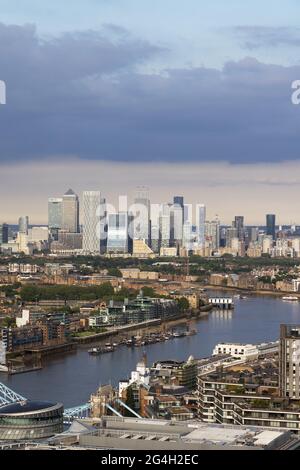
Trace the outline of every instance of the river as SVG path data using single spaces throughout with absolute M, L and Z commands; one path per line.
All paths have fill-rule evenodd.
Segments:
M 174 339 L 163 343 L 159 343 L 141 348 L 129 348 L 125 346 L 120 347 L 114 352 L 99 356 L 89 356 L 87 349 L 79 349 L 75 352 L 48 359 L 43 369 L 38 371 L 11 376 L 1 373 L 0 380 L 18 393 L 30 399 L 61 401 L 67 408 L 87 402 L 91 393 L 95 392 L 99 385 L 109 383 L 116 385 L 120 379 L 128 377 L 145 350 L 149 364 L 155 361 L 164 359 L 185 360 L 191 355 L 197 358 L 210 356 L 216 343 L 229 341 L 247 343 L 257 343 L 279 339 L 279 327 L 281 323 L 300 324 L 300 302 L 286 302 L 277 297 L 263 296 L 250 296 L 245 299 L 235 299 L 235 309 L 230 311 L 213 311 L 206 317 L 197 322 L 197 335 L 183 338 Z M 219 290 L 218 295 L 223 295 Z

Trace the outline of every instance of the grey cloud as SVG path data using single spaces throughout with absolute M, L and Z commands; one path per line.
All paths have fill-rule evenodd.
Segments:
M 300 28 L 294 27 L 280 27 L 258 26 L 237 26 L 232 29 L 233 34 L 239 41 L 241 46 L 246 49 L 251 50 L 257 49 L 263 47 L 293 46 L 298 47 L 300 46 Z
M 210 69 L 205 67 L 165 70 L 160 73 L 152 73 L 141 65 L 150 65 L 153 57 L 167 52 L 153 44 L 132 37 L 130 33 L 108 24 L 100 32 L 91 31 L 64 34 L 58 38 L 40 39 L 32 25 L 22 27 L 1 25 L 0 27 L 0 78 L 7 82 L 7 105 L 0 108 L 0 161 L 26 161 L 33 158 L 48 160 L 53 155 L 77 155 L 83 159 L 96 159 L 120 161 L 188 161 L 227 160 L 231 162 L 272 161 L 299 158 L 298 139 L 300 124 L 300 107 L 290 105 L 291 82 L 300 77 L 300 67 L 285 67 L 260 63 L 254 57 L 235 62 L 227 62 L 222 70 Z

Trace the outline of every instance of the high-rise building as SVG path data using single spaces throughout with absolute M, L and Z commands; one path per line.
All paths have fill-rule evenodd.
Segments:
M 69 189 L 64 195 L 62 199 L 62 229 L 68 231 L 72 233 L 79 233 L 79 200 L 77 196 L 72 189 Z
M 18 231 L 21 233 L 29 234 L 28 233 L 29 217 L 27 216 L 21 216 L 18 221 Z
M 183 248 L 184 248 L 189 251 L 193 249 L 194 239 L 193 231 L 192 230 L 193 228 L 191 223 L 187 221 L 187 222 L 184 223 L 183 228 Z
M 181 245 L 182 247 L 183 235 L 183 225 L 184 209 L 183 205 L 177 204 L 179 203 L 174 203 L 172 207 L 171 208 L 171 220 L 170 218 L 171 226 L 170 237 L 172 245 L 177 247 L 178 249 Z
M 206 209 L 205 205 L 201 204 L 197 204 L 196 209 L 196 220 L 197 238 L 197 242 L 200 248 L 204 248 L 205 242 L 205 231 L 206 213 Z
M 86 253 L 100 253 L 100 214 L 101 196 L 100 191 L 84 191 L 83 194 L 83 251 Z
M 8 225 L 6 223 L 2 223 L 1 225 L 0 223 L 0 245 L 6 243 L 8 243 Z
M 150 208 L 149 189 L 145 187 L 137 187 L 136 193 L 134 201 L 133 220 L 133 235 L 134 239 L 140 240 L 144 240 L 147 245 L 150 246 L 151 231 L 150 220 Z
M 235 216 L 235 219 L 233 223 L 233 227 L 236 228 L 237 232 L 237 236 L 239 240 L 243 240 L 245 235 L 244 230 L 244 216 Z
M 184 197 L 182 196 L 174 196 L 173 200 L 173 204 L 175 205 L 179 205 L 183 210 L 184 208 Z
M 102 254 L 106 253 L 107 245 L 107 209 L 106 200 L 105 198 L 101 198 L 100 205 L 100 250 L 101 254 Z
M 49 198 L 48 201 L 48 226 L 50 230 L 58 230 L 62 228 L 62 205 L 63 199 L 61 198 Z
M 159 225 L 157 225 L 151 224 L 151 247 L 153 252 L 155 253 L 159 253 L 160 236 L 159 231 Z
M 290 399 L 300 399 L 300 325 L 280 325 L 280 339 L 279 362 L 279 383 L 280 393 L 282 397 L 286 397 Z
M 226 247 L 232 248 L 231 247 L 232 243 L 232 239 L 237 238 L 238 238 L 237 231 L 238 230 L 234 227 L 229 227 L 227 228 L 226 229 L 226 236 L 225 234 L 226 242 Z
M 209 223 L 208 220 L 205 224 L 205 240 L 206 244 L 208 244 L 212 250 L 216 251 L 219 249 L 220 245 L 220 223 L 218 219 L 217 218 Z
M 266 217 L 266 234 L 272 236 L 273 240 L 275 239 L 275 224 L 276 218 L 275 214 L 267 214 Z
M 114 214 L 108 214 L 107 242 L 107 253 L 118 253 L 123 254 L 128 253 L 132 251 L 132 239 L 129 235 L 129 223 L 131 223 L 131 218 L 129 217 L 127 212 L 121 212 Z
M 250 241 L 252 242 L 256 242 L 258 239 L 259 230 L 258 227 L 253 227 L 251 228 L 250 237 Z
M 160 248 L 163 247 L 170 247 L 171 233 L 171 205 L 169 204 L 162 204 L 159 219 L 160 244 Z

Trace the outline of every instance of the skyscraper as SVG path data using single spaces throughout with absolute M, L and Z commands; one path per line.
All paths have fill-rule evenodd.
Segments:
M 100 205 L 100 251 L 102 254 L 106 253 L 107 245 L 107 209 L 106 200 L 105 198 L 101 198 Z
M 0 245 L 4 243 L 8 243 L 8 225 L 6 223 L 2 223 L 1 225 L 0 223 Z
M 218 250 L 220 246 L 220 223 L 218 219 L 216 217 L 216 219 L 210 222 L 206 222 L 205 225 L 205 240 L 209 245 L 212 250 Z
M 236 228 L 237 232 L 237 236 L 239 240 L 243 240 L 245 235 L 244 230 L 244 216 L 235 216 L 235 219 L 233 223 L 233 227 Z
M 27 216 L 21 216 L 18 221 L 18 231 L 21 233 L 28 234 L 29 217 Z
M 109 214 L 108 217 L 107 240 L 107 253 L 118 253 L 122 254 L 126 253 L 131 252 L 132 248 L 132 239 L 128 234 L 130 219 L 127 212 L 121 212 L 114 214 Z
M 62 228 L 62 205 L 63 199 L 61 198 L 49 198 L 48 201 L 48 226 L 50 230 L 58 230 Z
M 179 205 L 183 210 L 184 208 L 184 197 L 182 196 L 174 196 L 173 200 L 173 204 L 175 205 Z
M 136 191 L 136 195 L 134 200 L 133 221 L 133 233 L 134 239 L 144 240 L 149 247 L 150 245 L 151 232 L 150 223 L 150 205 L 149 192 L 148 188 L 144 187 L 138 187 Z
M 177 247 L 178 249 L 181 245 L 182 247 L 183 235 L 183 225 L 184 209 L 183 205 L 177 204 L 179 203 L 174 203 L 172 207 L 171 208 L 171 231 L 170 235 L 171 243 L 172 245 Z
M 84 191 L 83 195 L 83 251 L 86 253 L 100 253 L 100 214 L 101 196 L 100 191 Z
M 79 200 L 77 196 L 72 189 L 69 189 L 64 195 L 62 199 L 62 229 L 68 231 L 72 233 L 79 233 Z
M 171 205 L 169 204 L 162 204 L 161 208 L 161 212 L 159 218 L 159 222 L 160 244 L 160 248 L 163 247 L 170 247 L 171 231 Z
M 267 214 L 266 217 L 266 234 L 272 236 L 273 240 L 275 239 L 275 226 L 276 216 L 273 214 Z
M 197 242 L 199 246 L 199 247 L 203 248 L 205 244 L 205 231 L 206 213 L 206 209 L 205 205 L 201 204 L 197 204 L 196 209 L 196 222 L 197 238 Z

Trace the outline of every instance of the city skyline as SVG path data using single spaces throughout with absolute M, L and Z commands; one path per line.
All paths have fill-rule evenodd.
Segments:
M 56 161 L 51 164 L 44 162 L 34 162 L 16 166 L 4 165 L 2 169 L 3 182 L 0 186 L 0 221 L 15 224 L 22 213 L 28 213 L 33 224 L 43 224 L 47 223 L 47 202 L 49 197 L 54 197 L 65 192 L 67 187 L 73 187 L 80 196 L 84 190 L 100 190 L 111 204 L 117 204 L 119 195 L 126 195 L 133 201 L 135 188 L 142 183 L 150 189 L 152 203 L 167 202 L 176 192 L 184 195 L 186 202 L 193 204 L 204 203 L 208 211 L 207 217 L 212 220 L 217 214 L 224 224 L 230 224 L 235 214 L 243 214 L 248 225 L 261 225 L 265 222 L 264 218 L 266 213 L 276 213 L 279 225 L 300 223 L 300 218 L 294 203 L 297 199 L 300 185 L 300 163 L 284 162 L 285 173 L 280 163 L 254 165 L 256 164 L 232 165 L 227 162 L 220 162 L 219 166 L 212 163 L 194 164 L 189 163 L 181 164 L 160 163 L 155 165 L 143 163 L 119 163 L 72 160 Z M 18 188 L 18 192 L 11 192 L 11 179 L 14 179 L 14 188 Z M 29 185 L 28 180 L 34 181 L 35 185 Z

